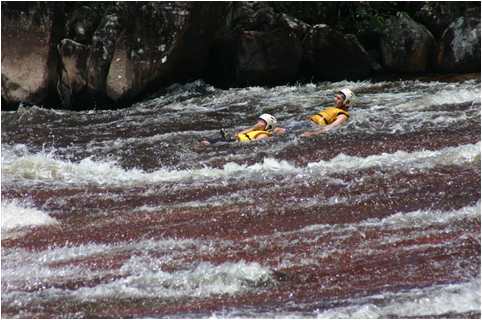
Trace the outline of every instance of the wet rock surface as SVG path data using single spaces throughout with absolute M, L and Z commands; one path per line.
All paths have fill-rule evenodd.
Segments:
M 5 10 L 2 3 L 2 76 L 2 104 L 17 104 L 22 102 L 35 104 L 39 104 L 45 101 L 47 97 L 55 87 L 57 76 L 56 66 L 57 62 L 54 46 L 57 40 L 55 29 L 60 27 L 54 23 L 58 9 L 50 7 L 46 4 L 35 4 L 26 11 Z
M 460 17 L 447 28 L 441 37 L 440 44 L 436 52 L 436 69 L 447 72 L 453 72 L 456 70 L 469 70 L 480 69 L 480 53 L 481 41 L 480 37 L 481 33 L 481 29 L 480 18 Z
M 433 35 L 422 25 L 417 23 L 405 14 L 402 13 L 397 16 L 389 19 L 386 24 L 386 29 L 381 40 L 381 49 L 383 66 L 391 70 L 406 73 L 421 73 L 427 71 L 430 66 L 431 55 L 433 51 L 434 43 Z
M 80 3 L 73 4 L 3 4 L 2 45 L 2 106 L 14 108 L 23 103 L 42 105 L 48 102 L 53 107 L 82 110 L 92 108 L 122 108 L 174 83 L 203 78 L 222 88 L 251 85 L 272 85 L 315 80 L 336 81 L 342 79 L 363 79 L 387 72 L 407 73 L 444 72 L 480 72 L 480 14 L 475 4 L 425 4 L 413 21 L 406 13 L 384 18 L 389 23 L 383 32 L 366 30 L 360 36 L 371 39 L 360 41 L 357 35 L 351 34 L 340 27 L 346 22 L 335 23 L 328 13 L 333 11 L 333 4 L 318 12 L 320 19 L 309 24 L 282 11 L 283 6 L 249 2 L 223 3 L 156 2 L 134 3 Z M 353 5 L 360 18 L 368 19 L 370 11 L 362 5 Z M 76 43 L 77 49 L 66 56 L 65 43 Z M 341 14 L 351 7 L 339 4 L 339 19 L 345 19 Z M 436 38 L 426 28 L 417 22 L 426 23 Z M 369 43 L 368 52 L 362 43 Z M 378 21 L 381 17 L 373 16 Z

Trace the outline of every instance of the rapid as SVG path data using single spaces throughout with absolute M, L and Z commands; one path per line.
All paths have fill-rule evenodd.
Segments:
M 219 89 L 200 81 L 169 87 L 162 93 L 122 110 L 73 111 L 26 107 L 2 114 L 1 176 L 2 180 L 1 228 L 1 318 L 442 318 L 480 318 L 480 154 L 480 75 L 447 81 L 441 79 L 310 83 L 267 88 L 258 87 Z M 301 138 L 301 134 L 312 127 L 304 117 L 319 112 L 319 104 L 330 105 L 335 89 L 349 87 L 358 95 L 348 123 L 334 132 L 311 138 Z M 221 127 L 232 133 L 251 125 L 260 113 L 272 113 L 288 134 L 267 141 L 223 143 L 206 146 L 197 145 L 201 137 L 216 136 Z

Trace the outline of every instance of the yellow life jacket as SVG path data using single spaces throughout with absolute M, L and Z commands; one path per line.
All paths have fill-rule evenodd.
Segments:
M 346 111 L 342 109 L 334 107 L 327 107 L 321 111 L 317 114 L 310 116 L 310 120 L 321 126 L 328 125 L 334 122 L 338 116 L 338 115 L 342 114 L 349 118 L 349 113 Z
M 267 135 L 271 137 L 272 135 L 271 131 L 255 130 L 242 134 L 240 134 L 236 135 L 236 140 L 240 142 L 247 142 L 252 140 L 256 140 L 256 139 L 259 135 L 263 134 Z

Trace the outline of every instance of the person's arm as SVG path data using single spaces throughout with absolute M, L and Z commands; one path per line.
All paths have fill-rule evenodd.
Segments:
M 257 124 L 251 127 L 241 131 L 235 134 L 235 136 L 239 135 L 240 134 L 244 134 L 255 130 L 264 131 L 264 129 L 263 125 L 257 123 Z
M 348 118 L 345 114 L 341 114 L 337 116 L 336 120 L 332 123 L 328 125 L 324 126 L 319 129 L 305 132 L 302 136 L 307 137 L 308 137 L 321 134 L 321 133 L 325 133 L 329 131 L 338 127 L 345 122 Z

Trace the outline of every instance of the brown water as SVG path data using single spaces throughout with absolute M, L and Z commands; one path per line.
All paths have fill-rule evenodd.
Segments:
M 2 112 L 2 317 L 9 318 L 174 318 L 207 317 L 230 318 L 480 318 L 480 78 L 451 81 L 401 81 L 324 83 L 290 86 L 220 90 L 199 82 L 173 87 L 165 94 L 123 110 L 76 112 L 21 108 L 16 112 Z M 348 124 L 333 133 L 309 139 L 299 137 L 310 126 L 303 117 L 318 111 L 317 103 L 329 103 L 334 89 L 349 86 L 359 95 Z M 222 126 L 232 133 L 251 124 L 259 113 L 272 112 L 289 132 L 285 137 L 250 144 L 224 143 L 201 148 L 194 143 L 202 136 L 215 136 Z

